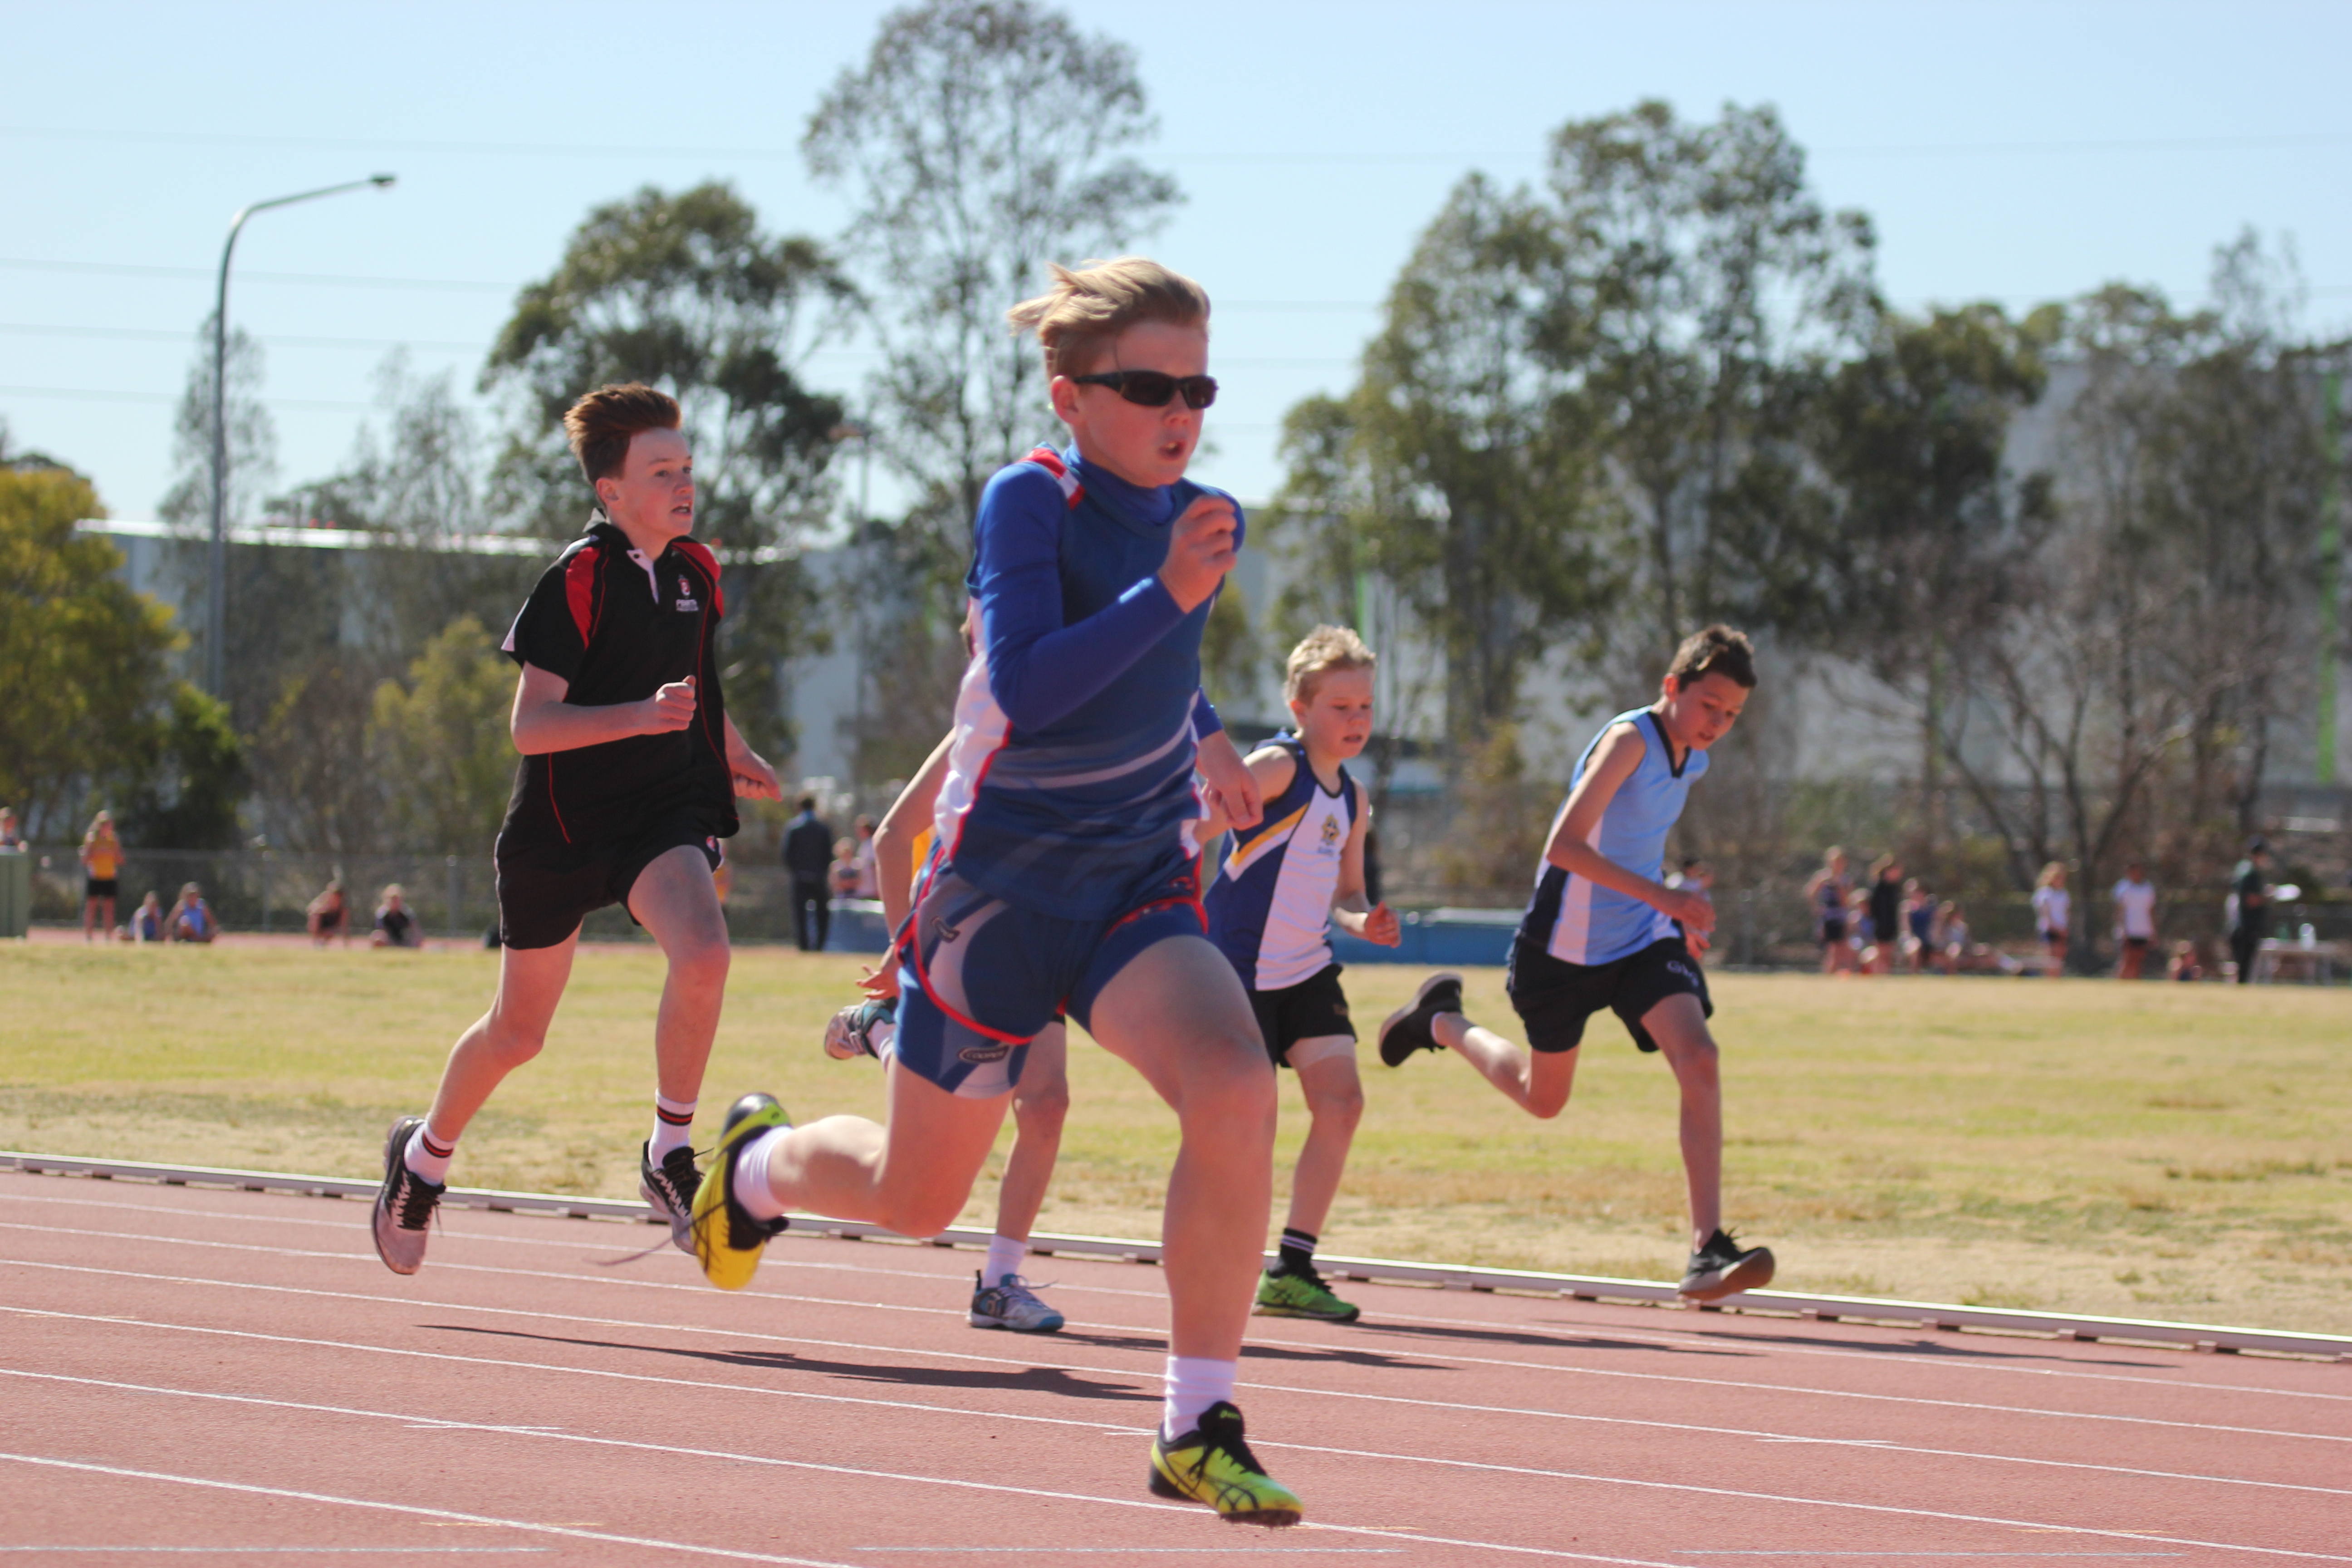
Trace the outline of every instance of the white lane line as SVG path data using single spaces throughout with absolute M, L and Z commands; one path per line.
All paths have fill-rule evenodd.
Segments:
M 797 1556 L 753 1552 L 488 1516 L 460 1511 L 181 1475 L 39 1456 L 0 1452 L 0 1461 L 125 1479 L 157 1481 L 197 1488 L 390 1512 L 463 1523 L 497 1526 L 523 1531 L 747 1562 L 787 1565 L 791 1568 L 853 1568 L 856 1566 Z
M 1764 1391 L 1884 1403 L 1907 1404 L 2047 1418 L 2099 1422 L 2337 1443 L 2352 1443 L 2352 1435 L 2323 1434 L 2112 1414 L 2049 1409 L 1790 1386 L 1779 1384 L 1687 1377 L 1674 1374 L 1630 1373 L 1620 1369 L 1592 1369 L 1457 1355 L 1442 1351 L 1420 1352 L 1434 1360 L 1442 1359 L 1465 1364 L 1547 1371 L 1570 1374 L 1688 1384 L 1702 1386 L 1743 1387 Z M 436 1271 L 474 1273 L 548 1281 L 605 1285 L 676 1291 L 708 1297 L 709 1291 L 701 1287 L 647 1280 L 626 1280 L 492 1266 L 445 1262 L 437 1265 Z M 372 1255 L 275 1247 L 257 1244 L 233 1243 L 152 1236 L 126 1236 L 121 1233 L 103 1233 L 112 1237 L 206 1248 L 261 1253 L 265 1255 L 368 1263 L 378 1262 Z M 753 1292 L 743 1298 L 871 1310 L 895 1310 L 931 1315 L 939 1310 L 772 1292 Z M 346 1299 L 421 1305 L 417 1300 L 328 1291 L 304 1291 Z M 776 1336 L 782 1342 L 808 1343 L 864 1350 L 896 1349 L 841 1342 Z M 1331 1348 L 1313 1342 L 1261 1340 L 1257 1342 L 1323 1350 Z M 0 1265 L 55 1268 L 65 1266 L 0 1258 Z M 1057 1364 L 1064 1370 L 1099 1372 L 1115 1370 L 1072 1363 L 1040 1363 L 1030 1360 L 1018 1364 Z M 63 1234 L 50 1227 L 0 1224 L 0 1229 L 24 1229 Z M 995 1362 L 1004 1358 L 960 1356 L 958 1352 L 929 1352 L 919 1353 Z M 1160 1333 L 1165 1331 L 1102 1325 L 1113 1331 Z M 1617 1419 L 1632 1425 L 1660 1425 L 1624 1418 L 1585 1416 L 1577 1418 L 1592 1420 Z M 691 1331 L 722 1332 L 731 1331 L 697 1330 L 683 1324 L 657 1326 L 687 1328 Z M 1284 1386 L 1255 1382 L 1249 1386 L 1274 1388 Z M 476 1310 L 502 1311 L 507 1309 L 471 1308 Z M 585 1318 L 563 1321 L 598 1321 Z M 131 1278 L 163 1278 L 132 1274 Z M 557 1314 L 522 1314 L 562 1317 Z
M 2005 1527 L 2350 1563 L 2352 1556 L 2175 1538 L 2150 1533 L 1830 1500 L 1460 1460 L 1437 1460 L 1318 1446 L 1265 1444 L 1348 1458 L 1402 1460 L 1479 1471 L 1781 1503 L 2000 1525 Z M 625 1449 L 675 1453 L 805 1470 L 1099 1503 L 1126 1508 L 1191 1513 L 1183 1505 L 1048 1491 L 929 1476 L 912 1476 L 738 1453 L 719 1452 L 576 1434 L 282 1401 L 261 1396 L 227 1394 L 130 1384 L 100 1385 L 222 1402 L 300 1409 L 413 1425 L 425 1418 L 440 1426 Z M 1433 1536 L 1414 1531 L 1319 1523 L 1307 1527 L 1339 1532 L 1594 1562 L 1637 1564 L 1638 1560 Z M 99 1382 L 34 1373 L 61 1381 Z M 1638 1568 L 1672 1568 L 1666 1564 L 1641 1563 Z
M 2005 1373 L 2071 1380 L 2118 1383 L 2177 1390 L 2248 1394 L 2352 1404 L 2352 1395 L 2300 1390 L 1975 1362 L 1947 1356 L 1840 1348 L 1833 1344 L 1792 1344 L 1776 1336 L 1769 1344 L 1755 1343 L 1747 1352 L 1760 1355 L 1785 1353 L 1972 1372 Z M 1631 1329 L 1604 1324 L 1567 1328 L 1519 1322 L 1499 1325 L 1492 1321 L 1383 1311 L 1376 1321 L 1360 1325 L 1359 1332 L 1375 1335 L 1388 1323 L 1537 1333 L 1559 1338 L 1566 1350 L 1579 1348 L 1574 1342 L 1598 1336 L 1672 1349 L 1724 1350 L 1723 1339 L 1742 1340 L 1731 1331 L 1713 1337 L 1692 1331 Z M 231 1222 L 298 1226 L 350 1232 L 349 1223 L 281 1215 L 250 1216 L 157 1205 L 112 1203 L 93 1199 L 26 1196 L 0 1191 L 0 1195 L 26 1203 L 78 1205 L 184 1216 L 191 1214 Z M 786 1257 L 770 1258 L 767 1267 L 961 1284 L 957 1275 L 828 1262 Z M 582 1250 L 577 1242 L 446 1228 L 441 1236 L 470 1242 Z M 754 1289 L 747 1296 L 926 1314 L 945 1309 L 801 1296 Z M 1062 1289 L 1163 1302 L 1165 1291 L 1142 1291 L 1064 1281 L 1055 1283 Z M 1768 1384 L 1740 1384 L 1734 1386 L 1857 1398 L 1896 1399 L 1906 1397 Z M 606 1277 L 566 1276 L 585 1282 L 696 1290 L 698 1287 Z M 1104 1331 L 1165 1334 L 1164 1325 L 1089 1324 Z M 1329 1349 L 1324 1342 L 1279 1341 L 1254 1334 L 1250 1342 L 1301 1348 Z M 1669 1377 L 1610 1369 L 1555 1368 L 1602 1375 Z M 1968 1408 L 2014 1410 L 2025 1408 L 1920 1400 Z M 367 1260 L 371 1254 L 301 1254 Z M 1548 1363 L 1494 1362 L 1484 1364 L 1548 1367 Z M 54 1230 L 59 1227 L 0 1225 L 0 1228 Z M 1446 1352 L 1423 1350 L 1423 1353 L 1463 1359 Z M 478 1268 L 482 1266 L 441 1264 L 446 1268 Z M 2023 1412 L 2080 1416 L 2077 1412 Z M 1541 1298 L 1527 1298 L 1531 1303 L 1554 1304 Z
M 379 1546 L 174 1545 L 40 1545 L 0 1544 L 0 1553 L 20 1552 L 47 1554 L 87 1553 L 111 1555 L 128 1553 L 199 1553 L 238 1556 L 268 1553 L 301 1553 L 318 1557 L 362 1553 L 418 1554 L 538 1554 L 553 1549 L 542 1546 Z
M 626 1450 L 662 1453 L 838 1476 L 1085 1503 L 1201 1519 L 1200 1505 L 1141 1500 L 926 1475 L 888 1472 L 855 1467 L 567 1433 L 436 1419 L 438 1426 Z M 421 1513 L 455 1521 L 486 1523 L 756 1562 L 804 1565 L 808 1568 L 856 1568 L 852 1565 L 657 1541 L 641 1541 L 574 1528 L 497 1520 L 483 1516 L 140 1471 L 0 1452 L 0 1459 L 280 1496 Z M 1634 1568 L 1685 1568 L 1677 1564 L 1626 1557 L 1423 1534 L 1413 1531 L 1315 1521 L 1306 1529 Z M 142 1391 L 236 1403 L 274 1405 L 411 1425 L 424 1418 L 409 1415 L 158 1388 Z
M 1745 1436 L 1769 1442 L 1794 1442 L 1886 1453 L 2085 1470 L 2106 1474 L 2351 1497 L 2352 1489 L 2249 1479 L 2156 1470 L 2144 1468 L 1927 1447 L 1878 1439 L 1848 1439 L 1805 1436 L 1684 1424 L 1580 1415 L 1570 1413 L 1489 1406 L 1263 1384 L 1244 1384 L 1265 1392 L 1312 1394 L 1480 1414 L 1530 1415 L 1564 1420 L 1638 1426 L 1707 1435 Z M 540 1372 L 561 1372 L 626 1381 L 668 1382 L 671 1385 L 944 1413 L 990 1414 L 905 1401 L 889 1401 L 677 1379 L 496 1358 L 402 1349 L 236 1330 L 214 1329 L 128 1318 L 66 1313 L 0 1304 L 0 1312 L 86 1322 L 98 1322 L 322 1348 Z M 1013 1415 L 1011 1419 L 1122 1432 L 1113 1422 Z M 742 1335 L 747 1338 L 804 1343 L 817 1342 L 887 1354 L 887 1347 L 790 1340 L 784 1336 Z M 59 1381 L 91 1381 L 50 1374 L 0 1368 L 0 1373 Z M 1028 1369 L 1035 1364 L 997 1358 L 959 1357 L 954 1359 L 982 1360 Z M 598 1325 L 656 1330 L 666 1325 L 621 1323 L 587 1320 Z M 1404 1463 L 1443 1462 L 1416 1457 L 1386 1456 Z M 513 1313 L 557 1321 L 583 1321 L 545 1314 Z M 1273 1447 L 1314 1447 L 1262 1440 L 1259 1446 Z
M 756 1342 L 853 1351 L 868 1353 L 1122 1377 L 1149 1377 L 1150 1369 L 1098 1366 L 1075 1362 L 999 1356 L 680 1323 L 653 1322 L 372 1294 L 105 1269 L 93 1267 L 0 1258 L 0 1266 L 239 1289 L 529 1319 L 579 1325 L 701 1333 Z M 1522 1407 L 1497 1406 L 1281 1384 L 1255 1378 L 1241 1386 L 1265 1391 L 1394 1403 L 1424 1407 L 1696 1432 L 1791 1442 L 1861 1442 L 1865 1440 L 1822 1439 L 1803 1435 Z M 2352 1437 L 2111 1415 L 2027 1411 L 2022 1414 L 2108 1423 L 2352 1444 Z M 454 1265 L 446 1267 L 546 1279 L 572 1279 L 576 1277 Z M 1979 1456 L 2023 1463 L 2061 1463 L 2001 1456 Z M 765 1298 L 805 1302 L 806 1297 Z M 1946 1450 L 1909 1449 L 1905 1451 L 1943 1454 Z

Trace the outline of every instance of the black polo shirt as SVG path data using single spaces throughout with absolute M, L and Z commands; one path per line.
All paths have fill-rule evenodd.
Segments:
M 711 836 L 730 837 L 738 829 L 731 775 L 726 760 L 725 715 L 715 644 L 723 608 L 719 565 L 708 547 L 688 538 L 675 539 L 657 558 L 647 558 L 599 510 L 584 536 L 572 543 L 541 576 L 507 636 L 504 652 L 568 681 L 567 704 L 604 706 L 645 700 L 663 685 L 695 678 L 698 704 L 686 729 L 522 758 L 501 839 L 591 845 L 629 840 L 669 813 L 688 809 L 702 816 Z

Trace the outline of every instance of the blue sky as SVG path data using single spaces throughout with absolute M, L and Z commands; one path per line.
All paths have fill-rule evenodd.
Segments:
M 1199 471 L 1252 499 L 1273 489 L 1277 421 L 1299 396 L 1345 387 L 1386 285 L 1452 184 L 1473 167 L 1509 180 L 1536 176 L 1549 128 L 1657 95 L 1698 118 L 1727 100 L 1774 103 L 1808 149 L 1821 195 L 1876 218 L 1885 288 L 1902 305 L 1993 297 L 2019 307 L 2125 278 L 2199 300 L 2213 247 L 2247 225 L 2298 246 L 2316 328 L 2352 324 L 2351 5 L 1517 4 L 1080 4 L 1068 9 L 1133 46 L 1164 129 L 1147 156 L 1176 174 L 1191 199 L 1147 248 L 1206 283 L 1216 300 L 1217 452 Z M 843 208 L 805 177 L 796 144 L 818 93 L 868 47 L 882 5 L 800 4 L 117 5 L 9 5 L 10 88 L 0 127 L 0 410 L 17 446 L 43 448 L 92 474 L 116 515 L 148 516 L 170 481 L 171 421 L 229 215 L 245 202 L 389 169 L 401 184 L 256 217 L 240 245 L 231 318 L 263 339 L 285 481 L 325 475 L 348 456 L 388 348 L 406 343 L 415 370 L 455 369 L 466 392 L 519 286 L 548 271 L 587 208 L 640 186 L 732 179 L 774 229 L 831 236 Z M 856 397 L 866 360 L 847 350 L 814 361 L 811 379 Z

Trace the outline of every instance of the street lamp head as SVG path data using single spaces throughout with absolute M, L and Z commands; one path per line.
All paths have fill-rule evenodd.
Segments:
M 379 188 L 391 187 L 396 181 L 396 174 L 383 173 L 371 175 L 368 183 Z

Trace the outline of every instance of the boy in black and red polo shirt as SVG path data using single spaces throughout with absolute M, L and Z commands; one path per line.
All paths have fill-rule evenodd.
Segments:
M 714 646 L 724 606 L 719 563 L 691 537 L 695 496 L 691 460 L 675 399 L 641 384 L 603 386 L 566 413 L 566 436 L 601 503 L 587 530 L 540 579 L 503 645 L 522 669 L 510 729 L 523 761 L 496 850 L 502 965 L 493 1005 L 456 1043 L 429 1115 L 397 1119 L 389 1133 L 373 1224 L 378 1254 L 398 1274 L 417 1270 L 458 1135 L 507 1074 L 538 1054 L 569 975 L 583 917 L 616 902 L 656 938 L 669 963 L 656 1032 L 658 1086 L 654 1130 L 640 1152 L 641 1191 L 690 1253 L 690 1206 L 698 1181 L 689 1142 L 690 1124 L 721 1005 L 729 963 L 728 933 L 713 880 L 721 839 L 736 833 L 735 795 L 780 799 L 778 780 L 726 719 Z

